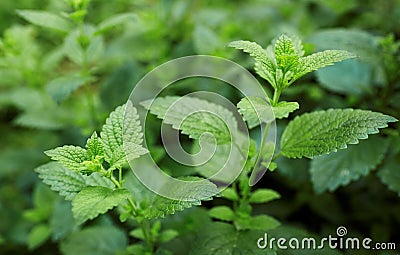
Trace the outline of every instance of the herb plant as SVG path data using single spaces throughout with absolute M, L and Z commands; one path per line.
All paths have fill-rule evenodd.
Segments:
M 41 166 L 36 169 L 42 180 L 66 199 L 72 201 L 72 213 L 78 225 L 94 219 L 117 206 L 120 222 L 131 221 L 134 227 L 130 233 L 137 241 L 120 254 L 167 254 L 172 253 L 163 247 L 162 243 L 170 241 L 180 234 L 177 230 L 163 228 L 163 222 L 160 218 L 199 204 L 198 194 L 218 193 L 217 186 L 211 181 L 200 190 L 195 191 L 178 189 L 174 192 L 183 194 L 193 200 L 174 200 L 165 198 L 150 191 L 129 171 L 124 171 L 129 161 L 149 152 L 142 145 L 143 139 L 137 110 L 129 102 L 116 108 L 107 119 L 99 135 L 95 131 L 86 143 L 85 148 L 68 145 L 44 152 L 55 161 Z M 398 121 L 394 118 L 378 112 L 350 109 L 332 109 L 307 113 L 298 116 L 286 126 L 280 139 L 279 149 L 274 153 L 273 148 L 257 148 L 255 140 L 251 140 L 247 158 L 243 158 L 244 152 L 238 151 L 237 159 L 245 162 L 243 171 L 231 186 L 221 191 L 220 196 L 232 204 L 214 206 L 207 212 L 215 221 L 209 223 L 198 231 L 195 244 L 191 250 L 191 254 L 266 254 L 256 246 L 255 240 L 265 232 L 275 228 L 281 224 L 276 219 L 266 214 L 253 214 L 253 205 L 272 201 L 280 198 L 279 193 L 271 189 L 249 187 L 250 174 L 259 159 L 267 161 L 272 156 L 273 162 L 261 165 L 272 171 L 281 167 L 275 162 L 279 157 L 294 158 L 308 157 L 318 161 L 314 164 L 323 164 L 323 159 L 315 157 L 347 148 L 347 145 L 358 143 L 359 139 L 367 139 L 368 135 L 378 133 L 380 128 L 388 127 L 388 123 Z M 328 50 L 305 56 L 301 41 L 296 37 L 282 35 L 265 50 L 255 42 L 241 41 L 231 42 L 229 46 L 240 49 L 254 57 L 256 73 L 269 82 L 274 92 L 269 103 L 258 97 L 246 97 L 241 99 L 237 106 L 250 130 L 263 122 L 270 126 L 271 119 L 265 114 L 271 106 L 277 119 L 285 119 L 300 106 L 297 102 L 280 101 L 280 95 L 298 79 L 306 74 L 328 65 L 355 57 L 352 53 L 342 50 Z M 214 161 L 230 153 L 226 146 L 232 142 L 227 126 L 237 128 L 235 119 L 231 112 L 223 107 L 198 98 L 186 98 L 180 102 L 180 108 L 174 108 L 174 103 L 181 98 L 174 96 L 156 98 L 153 102 L 142 102 L 142 105 L 159 118 L 193 139 L 198 140 L 205 131 L 213 134 L 217 144 Z M 189 116 L 181 123 L 188 107 L 200 109 L 214 108 L 228 119 L 228 126 L 207 112 L 200 112 Z M 211 164 L 203 168 L 198 168 L 195 175 L 180 177 L 188 180 L 196 180 L 202 177 L 211 177 L 216 165 Z M 354 176 L 329 181 L 329 189 L 334 189 L 338 185 L 348 183 Z M 123 136 L 129 136 L 129 150 L 124 150 Z M 371 152 L 370 158 L 361 164 L 376 164 Z M 349 149 L 346 153 L 355 153 L 354 149 Z M 142 165 L 143 171 L 150 166 Z M 172 110 L 173 116 L 165 114 Z M 276 254 L 271 249 L 267 254 Z M 128 118 L 128 123 L 124 123 L 124 118 Z M 240 136 L 237 130 L 233 134 Z M 346 157 L 344 150 L 341 157 Z

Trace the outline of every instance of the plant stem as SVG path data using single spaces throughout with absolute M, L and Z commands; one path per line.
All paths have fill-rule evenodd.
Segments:
M 272 103 L 272 107 L 273 106 L 277 105 L 281 94 L 281 90 L 280 89 L 276 89 L 274 92 Z
M 154 248 L 154 246 L 151 235 L 150 230 L 150 224 L 149 220 L 145 219 L 140 222 L 140 223 L 143 234 L 146 241 L 146 243 L 150 249 L 151 252 L 153 252 Z

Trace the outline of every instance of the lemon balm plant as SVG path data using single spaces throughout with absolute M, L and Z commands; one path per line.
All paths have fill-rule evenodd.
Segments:
M 54 161 L 36 168 L 40 178 L 54 190 L 72 202 L 72 213 L 79 225 L 94 219 L 118 206 L 119 219 L 123 222 L 130 220 L 136 224 L 130 235 L 137 240 L 120 254 L 172 254 L 162 244 L 176 238 L 180 233 L 176 229 L 164 228 L 161 218 L 196 205 L 200 205 L 202 199 L 209 200 L 213 197 L 206 194 L 218 194 L 232 203 L 212 207 L 207 214 L 216 220 L 196 230 L 196 238 L 191 250 L 192 254 L 275 254 L 274 250 L 262 251 L 256 245 L 256 240 L 267 230 L 276 228 L 280 222 L 266 214 L 254 214 L 253 209 L 254 204 L 266 203 L 281 197 L 276 191 L 262 188 L 258 189 L 248 186 L 251 179 L 250 174 L 260 160 L 262 168 L 273 170 L 278 167 L 275 161 L 278 157 L 297 158 L 306 157 L 311 158 L 336 151 L 378 132 L 379 128 L 387 127 L 388 123 L 398 121 L 393 117 L 372 111 L 352 109 L 333 109 L 308 113 L 298 116 L 287 125 L 280 140 L 280 149 L 274 153 L 274 147 L 263 148 L 264 142 L 259 149 L 251 138 L 248 152 L 239 152 L 237 158 L 245 162 L 243 170 L 231 186 L 220 192 L 212 179 L 198 190 L 184 189 L 177 187 L 165 187 L 178 194 L 183 194 L 192 200 L 173 200 L 154 193 L 148 189 L 130 172 L 123 172 L 130 160 L 139 157 L 149 152 L 142 146 L 143 138 L 137 110 L 128 102 L 111 113 L 99 134 L 95 133 L 87 140 L 85 148 L 68 145 L 45 152 Z M 297 102 L 280 101 L 280 95 L 300 77 L 315 70 L 355 56 L 347 51 L 337 50 L 329 50 L 305 56 L 301 42 L 298 38 L 282 35 L 265 50 L 255 42 L 241 41 L 232 42 L 230 46 L 245 51 L 256 59 L 255 72 L 269 82 L 274 92 L 269 102 L 257 97 L 244 97 L 237 105 L 238 109 L 250 130 L 263 122 L 270 126 L 271 119 L 267 112 L 271 106 L 277 120 L 286 118 L 300 106 Z M 226 117 L 230 126 L 236 126 L 236 121 L 230 110 L 203 99 L 186 97 L 180 101 L 179 108 L 174 105 L 180 97 L 170 96 L 156 98 L 151 103 L 142 101 L 142 106 L 174 128 L 180 130 L 194 140 L 199 140 L 203 133 L 211 133 L 217 142 L 217 148 L 213 160 L 217 161 L 228 153 L 225 149 L 231 143 L 228 125 L 206 111 L 187 116 L 186 108 L 214 109 Z M 210 164 L 205 168 L 197 168 L 196 173 L 191 176 L 180 176 L 186 180 L 197 180 L 201 178 L 209 178 L 216 165 Z M 152 166 L 141 165 L 141 172 Z M 66 244 L 62 249 L 73 248 L 73 245 Z M 125 137 L 129 137 L 129 144 L 124 144 Z M 172 108 L 172 115 L 165 115 Z M 273 162 L 267 162 L 272 156 Z

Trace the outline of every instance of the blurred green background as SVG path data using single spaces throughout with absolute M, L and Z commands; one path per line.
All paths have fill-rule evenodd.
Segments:
M 400 59 L 399 48 L 400 24 L 400 0 L 375 1 L 371 0 L 256 0 L 245 1 L 229 0 L 176 1 L 122 0 L 107 1 L 93 0 L 88 4 L 85 19 L 88 38 L 31 24 L 17 14 L 17 10 L 26 9 L 40 10 L 62 15 L 71 12 L 70 1 L 52 0 L 14 0 L 0 2 L 0 254 L 79 254 L 113 254 L 113 247 L 122 248 L 134 240 L 128 237 L 126 226 L 119 224 L 116 216 L 112 213 L 90 223 L 86 232 L 74 224 L 70 211 L 70 205 L 40 182 L 33 168 L 49 161 L 42 151 L 66 144 L 82 145 L 93 130 L 99 130 L 109 112 L 126 101 L 135 83 L 149 71 L 167 61 L 178 57 L 197 54 L 208 54 L 223 57 L 237 62 L 253 72 L 253 60 L 240 52 L 226 46 L 231 41 L 240 39 L 254 41 L 266 47 L 280 33 L 298 34 L 305 44 L 306 54 L 325 49 L 344 49 L 355 52 L 361 58 L 346 61 L 302 78 L 282 96 L 283 100 L 299 102 L 301 107 L 293 116 L 319 109 L 351 107 L 374 110 L 400 118 Z M 318 235 L 335 233 L 337 227 L 344 224 L 353 235 L 371 237 L 378 241 L 397 241 L 400 247 L 400 174 L 400 147 L 399 124 L 384 131 L 375 144 L 388 146 L 385 158 L 370 174 L 332 192 L 318 192 L 319 176 L 310 172 L 310 160 L 279 160 L 277 170 L 266 175 L 258 186 L 272 188 L 282 193 L 282 199 L 255 210 L 266 211 L 282 222 L 284 232 L 306 231 Z M 219 198 L 200 207 L 166 218 L 165 224 L 177 228 L 191 228 L 169 247 L 175 254 L 186 254 L 191 244 L 197 226 L 208 219 L 204 208 L 224 202 Z M 183 85 L 176 88 L 175 94 L 183 94 L 192 89 L 216 90 L 211 80 L 189 80 Z M 133 13 L 116 26 L 95 35 L 89 31 L 117 13 Z M 108 239 L 107 248 L 85 253 L 83 249 L 75 251 L 70 247 L 81 245 L 91 247 L 91 242 L 101 243 Z M 90 86 L 81 86 L 81 80 L 63 82 L 60 77 L 75 77 L 90 72 Z M 219 92 L 230 98 L 241 98 L 235 91 L 228 89 Z M 165 168 L 180 172 L 175 165 L 167 160 L 160 160 Z M 74 44 L 74 40 L 93 46 L 83 50 Z M 158 146 L 158 131 L 154 130 L 154 140 L 149 142 Z M 268 90 L 268 83 L 259 80 Z M 47 26 L 52 26 L 52 20 L 47 20 Z M 347 254 L 367 254 L 355 251 Z M 279 132 L 285 123 L 279 123 Z

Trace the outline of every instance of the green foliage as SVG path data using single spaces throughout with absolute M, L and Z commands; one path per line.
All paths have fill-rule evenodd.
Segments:
M 70 22 L 66 19 L 58 15 L 51 13 L 43 11 L 27 10 L 18 10 L 17 13 L 22 17 L 31 23 L 40 26 L 57 30 L 66 33 L 71 30 L 72 26 Z
M 123 250 L 127 244 L 127 238 L 125 234 L 119 229 L 114 226 L 93 226 L 85 229 L 74 233 L 61 243 L 61 251 L 66 255 L 80 254 L 85 255 L 111 255 Z
M 80 222 L 84 222 L 89 219 L 95 219 L 99 214 L 103 214 L 109 210 L 125 201 L 129 196 L 130 194 L 128 190 L 122 189 L 113 190 L 109 188 L 103 187 L 87 187 L 83 189 L 73 198 L 72 203 L 72 211 L 76 219 Z
M 303 57 L 304 52 L 302 49 L 301 41 L 296 37 L 291 38 L 286 35 L 282 35 L 275 41 L 274 45 L 270 45 L 265 51 L 261 46 L 254 42 L 244 41 L 236 41 L 229 44 L 229 46 L 238 49 L 240 49 L 254 57 L 256 61 L 256 72 L 262 77 L 267 80 L 274 89 L 280 91 L 291 85 L 294 81 L 308 73 L 343 60 L 356 57 L 355 55 L 349 52 L 342 50 L 328 50 Z M 274 98 L 271 105 L 275 106 L 277 102 Z
M 360 144 L 355 145 L 351 145 L 345 150 L 341 150 L 330 154 L 317 157 L 312 160 L 310 172 L 314 188 L 316 192 L 320 193 L 327 190 L 334 191 L 339 185 L 345 185 L 366 175 L 372 170 L 376 168 L 379 163 L 383 160 L 388 147 L 387 141 L 379 137 L 373 136 L 367 140 L 363 140 Z
M 252 203 L 266 203 L 273 200 L 278 199 L 281 197 L 280 194 L 273 190 L 269 189 L 259 189 L 252 193 L 249 199 L 249 202 Z
M 281 139 L 281 151 L 284 156 L 291 158 L 312 157 L 332 152 L 340 149 L 347 148 L 347 144 L 357 144 L 359 139 L 366 139 L 369 134 L 375 134 L 379 132 L 379 128 L 387 127 L 387 123 L 398 121 L 390 116 L 370 111 L 349 109 L 331 109 L 326 111 L 319 111 L 311 113 L 307 113 L 295 118 L 286 128 Z
M 275 251 L 268 251 L 259 249 L 256 244 L 259 237 L 262 236 L 261 232 L 249 230 L 245 231 L 238 231 L 231 225 L 225 223 L 215 222 L 204 227 L 197 237 L 197 241 L 191 253 L 192 255 L 199 254 L 208 254 L 212 255 L 229 254 L 266 254 L 275 255 Z
M 212 133 L 218 144 L 230 143 L 231 139 L 231 132 L 235 132 L 237 128 L 237 124 L 232 112 L 219 105 L 214 104 L 202 99 L 185 97 L 167 97 L 163 98 L 157 98 L 153 101 L 146 101 L 141 104 L 146 108 L 150 110 L 151 113 L 157 115 L 157 117 L 163 119 L 164 123 L 171 124 L 174 129 L 182 130 L 182 134 L 187 134 L 190 138 L 199 139 L 201 135 L 206 132 Z
M 391 160 L 384 165 L 383 165 L 381 169 L 379 170 L 378 175 L 382 182 L 386 184 L 391 191 L 397 192 L 400 197 L 400 176 L 398 172 L 398 166 L 399 164 L 397 159 L 391 159 Z

